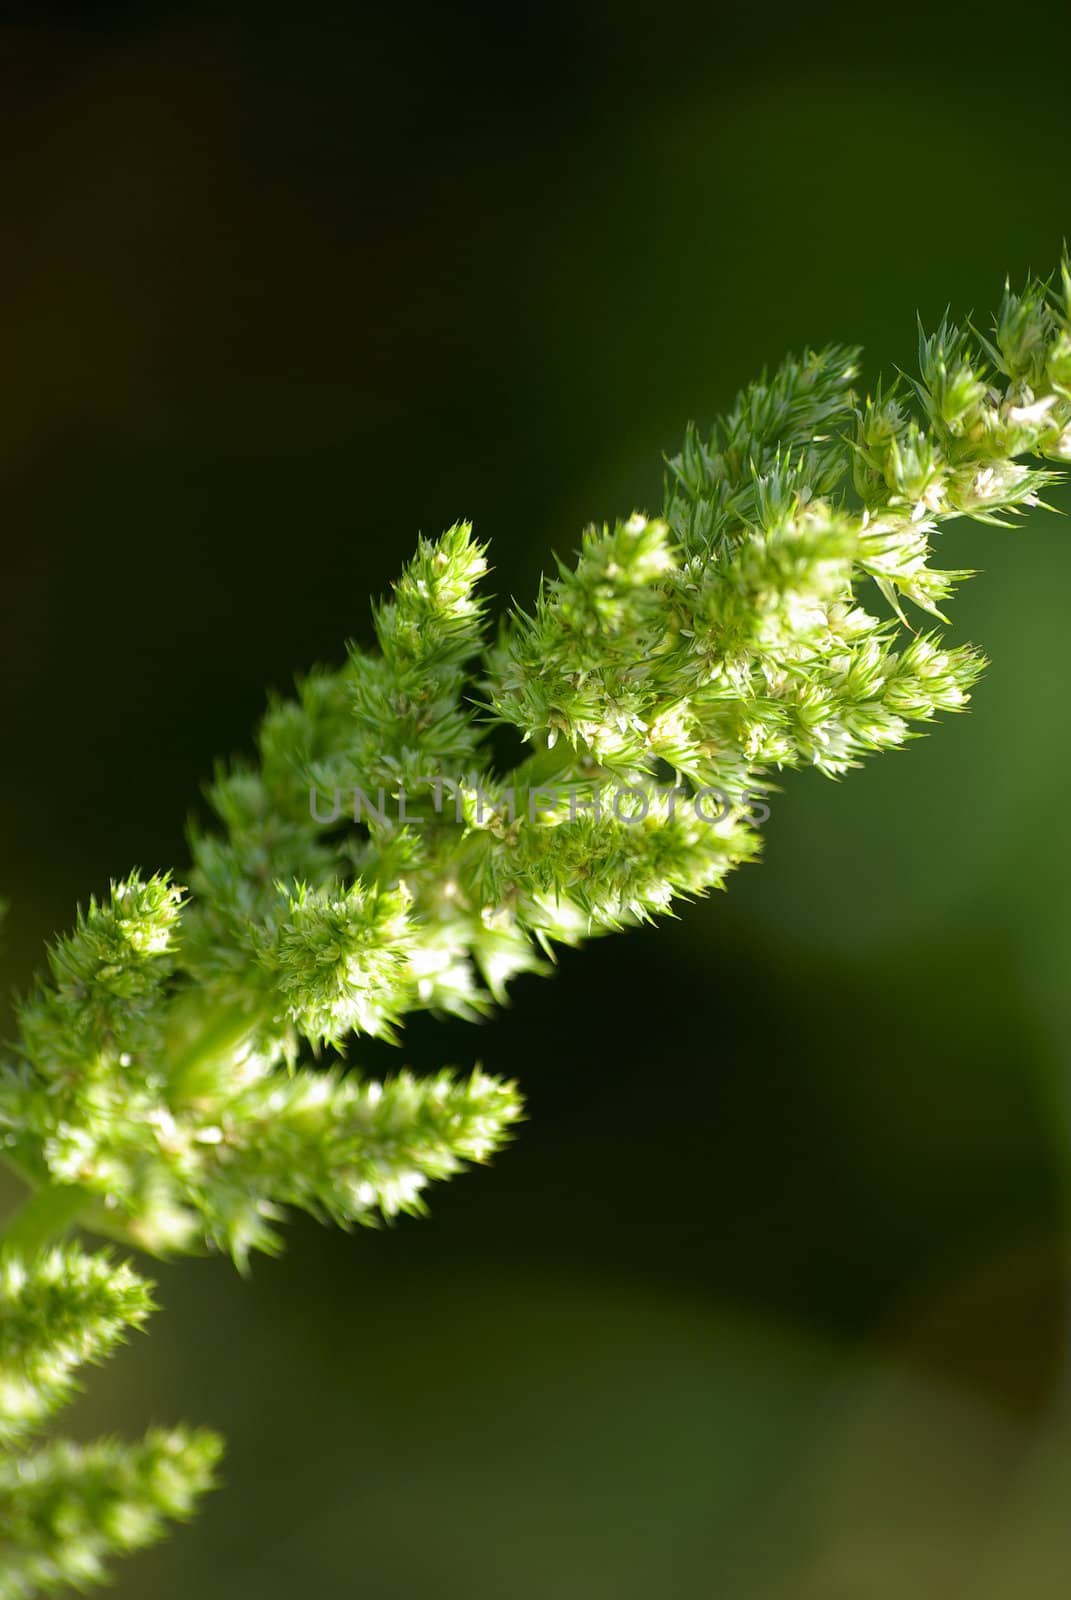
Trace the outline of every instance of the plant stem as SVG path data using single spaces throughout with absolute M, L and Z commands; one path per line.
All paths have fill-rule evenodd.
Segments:
M 39 1189 L 28 1197 L 0 1231 L 0 1244 L 16 1248 L 22 1254 L 29 1255 L 44 1247 L 71 1228 L 87 1205 L 90 1196 L 76 1185 L 49 1185 Z
M 200 1094 L 215 1089 L 220 1068 L 229 1066 L 240 1048 L 247 1043 L 270 1011 L 264 1003 L 255 1008 L 235 1003 L 211 1003 L 205 1006 L 197 996 L 183 1008 L 175 1007 L 176 1030 L 167 1050 L 169 1091 L 174 1100 L 194 1099 Z

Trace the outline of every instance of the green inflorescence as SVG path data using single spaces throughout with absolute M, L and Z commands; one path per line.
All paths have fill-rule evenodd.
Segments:
M 805 354 L 748 387 L 708 435 L 692 429 L 667 467 L 664 512 L 587 530 L 575 565 L 560 564 L 528 613 L 516 608 L 486 640 L 486 550 L 463 523 L 420 545 L 389 600 L 373 610 L 377 647 L 307 674 L 294 698 L 271 704 L 258 732 L 257 758 L 221 768 L 209 790 L 213 824 L 193 829 L 186 890 L 165 874 L 116 882 L 49 951 L 47 970 L 18 1009 L 18 1035 L 0 1068 L 0 1151 L 32 1189 L 0 1247 L 0 1600 L 101 1580 L 109 1556 L 151 1542 L 211 1484 L 220 1446 L 212 1434 L 152 1432 L 140 1444 L 50 1445 L 24 1455 L 27 1439 L 73 1391 L 77 1366 L 101 1358 L 151 1310 L 148 1287 L 120 1260 L 53 1242 L 75 1224 L 154 1254 L 223 1249 L 244 1267 L 255 1250 L 275 1250 L 288 1208 L 350 1226 L 423 1209 L 425 1186 L 497 1151 L 522 1113 L 516 1087 L 477 1070 L 369 1080 L 343 1058 L 360 1036 L 392 1039 L 415 1008 L 474 1018 L 501 1002 L 516 974 L 544 970 L 553 948 L 648 919 L 716 886 L 759 851 L 759 828 L 777 772 L 808 765 L 838 776 L 870 753 L 903 744 L 939 713 L 962 709 L 984 663 L 975 650 L 945 643 L 943 609 L 964 573 L 930 566 L 932 534 L 954 516 L 998 523 L 1034 504 L 1055 474 L 1036 460 L 1071 460 L 1071 270 L 1005 294 L 990 339 L 946 323 L 920 340 L 918 380 L 859 400 L 857 351 L 837 346 Z M 494 726 L 511 727 L 528 748 L 512 771 L 494 765 Z M 907 625 L 909 606 L 929 615 L 924 632 Z

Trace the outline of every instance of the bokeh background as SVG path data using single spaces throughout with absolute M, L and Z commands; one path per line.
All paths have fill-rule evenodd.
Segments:
M 836 338 L 866 345 L 867 377 L 914 360 L 915 318 L 993 309 L 1005 274 L 1053 267 L 1069 224 L 1067 74 L 1057 41 L 1004 9 L 908 22 L 853 6 L 782 16 L 765 8 L 584 0 L 522 13 L 434 6 L 231 10 L 229 20 L 121 5 L 0 28 L 2 636 L 0 889 L 11 902 L 2 955 L 4 991 L 27 982 L 43 944 L 110 875 L 184 862 L 183 824 L 217 755 L 242 747 L 271 687 L 369 632 L 368 599 L 384 590 L 416 539 L 467 515 L 493 543 L 495 593 L 524 600 L 586 522 L 660 506 L 662 454 L 785 350 Z M 957 600 L 955 629 L 993 659 L 969 716 L 835 784 L 797 774 L 775 801 L 764 862 L 672 923 L 563 955 L 553 983 L 519 982 L 511 1009 L 483 1030 L 422 1019 L 408 1029 L 403 1058 L 421 1068 L 480 1060 L 522 1080 L 530 1121 L 497 1164 L 438 1190 L 430 1219 L 347 1238 L 296 1224 L 287 1256 L 241 1280 L 219 1260 L 156 1267 L 163 1313 L 90 1387 L 67 1431 L 138 1431 L 152 1420 L 212 1421 L 229 1434 L 228 1485 L 191 1529 L 123 1570 L 117 1596 L 342 1600 L 873 1600 L 1066 1595 L 1071 1569 L 1069 918 L 1067 692 L 1071 549 L 1064 517 L 1036 513 L 1011 532 L 970 526 L 947 533 L 947 564 L 983 569 Z M 359 1055 L 375 1071 L 402 1060 L 384 1046 Z

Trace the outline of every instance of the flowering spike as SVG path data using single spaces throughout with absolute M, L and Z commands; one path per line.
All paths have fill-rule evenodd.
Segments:
M 162 1537 L 171 1521 L 188 1519 L 201 1495 L 212 1486 L 222 1447 L 214 1433 L 151 1430 L 138 1445 L 126 1445 L 111 1440 L 80 1446 L 60 1441 L 25 1459 L 0 1461 L 0 1594 L 7 1600 L 25 1600 L 63 1588 L 86 1589 L 109 1581 L 109 1558 L 144 1548 Z
M 140 1327 L 153 1307 L 148 1286 L 130 1267 L 103 1254 L 91 1256 L 73 1247 L 56 1248 L 28 1260 L 10 1252 L 0 1255 L 0 1446 L 9 1447 L 41 1424 L 74 1393 L 74 1371 L 79 1365 L 102 1360 L 122 1338 L 126 1329 Z
M 722 886 L 733 867 L 755 859 L 777 772 L 806 765 L 836 777 L 871 753 L 902 745 L 940 713 L 962 710 L 984 663 L 979 653 L 917 628 L 919 614 L 939 621 L 966 571 L 932 565 L 934 535 L 953 517 L 1000 525 L 1037 503 L 1055 475 L 1040 461 L 1071 461 L 1071 270 L 1065 255 L 1058 280 L 1005 291 L 990 338 L 950 321 L 920 331 L 916 380 L 858 395 L 859 352 L 841 345 L 804 353 L 746 387 L 708 434 L 692 427 L 666 469 L 663 513 L 590 528 L 529 609 L 513 606 L 490 649 L 483 645 L 485 552 L 462 522 L 420 545 L 389 598 L 372 610 L 376 649 L 352 645 L 342 666 L 310 671 L 293 698 L 272 701 L 258 732 L 255 759 L 219 768 L 208 792 L 217 823 L 192 830 L 189 902 L 167 876 L 118 882 L 49 953 L 48 972 L 18 1010 L 20 1039 L 0 1064 L 0 1149 L 34 1189 L 0 1260 L 0 1443 L 17 1444 L 71 1392 L 76 1364 L 103 1356 L 149 1309 L 146 1286 L 108 1258 L 37 1246 L 75 1221 L 153 1252 L 226 1249 L 243 1268 L 254 1251 L 278 1249 L 278 1225 L 290 1207 L 350 1226 L 423 1209 L 424 1186 L 498 1150 L 521 1114 L 516 1088 L 480 1073 L 368 1082 L 336 1060 L 357 1036 L 393 1038 L 406 1013 L 422 1008 L 474 1019 L 503 1001 L 518 973 L 546 972 L 555 948 L 673 912 L 675 902 Z M 152 1434 L 139 1446 L 58 1446 L 0 1466 L 0 1598 L 99 1581 L 108 1554 L 149 1542 L 210 1483 L 219 1445 L 211 1435 Z M 511 771 L 496 769 L 487 736 L 494 721 L 514 727 L 529 747 Z

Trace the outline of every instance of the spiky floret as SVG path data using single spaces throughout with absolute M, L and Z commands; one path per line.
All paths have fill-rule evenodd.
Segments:
M 128 1329 L 140 1327 L 152 1308 L 149 1286 L 129 1266 L 103 1254 L 91 1255 L 68 1245 L 26 1259 L 9 1251 L 0 1253 L 0 1448 L 20 1442 L 72 1396 L 76 1386 L 74 1374 L 78 1366 L 103 1360 L 121 1340 Z
M 404 884 L 391 890 L 357 883 L 313 890 L 299 882 L 286 895 L 286 917 L 276 925 L 276 938 L 261 957 L 294 1025 L 309 1041 L 336 1045 L 353 1033 L 392 1037 L 408 975 L 406 956 L 410 945 L 409 894 Z
M 228 1250 L 241 1267 L 252 1250 L 276 1250 L 281 1207 L 291 1206 L 343 1226 L 375 1224 L 404 1212 L 419 1214 L 425 1209 L 424 1191 L 430 1181 L 449 1177 L 468 1163 L 485 1161 L 500 1145 L 521 1109 L 513 1088 L 478 1071 L 463 1079 L 445 1071 L 426 1079 L 403 1072 L 385 1083 L 356 1081 L 336 1073 L 299 1071 L 292 1078 L 270 1077 L 252 1083 L 231 1101 L 223 1121 L 222 1135 L 189 1198 L 200 1205 L 208 1241 Z
M 156 995 L 149 1008 L 141 991 L 130 1025 L 153 1048 L 127 1049 L 132 1041 L 117 1020 L 105 1052 L 96 1054 L 84 1072 L 41 1077 L 27 1060 L 0 1076 L 0 1134 L 38 1181 L 81 1195 L 84 1221 L 159 1253 L 220 1245 L 244 1263 L 252 1248 L 274 1248 L 280 1208 L 293 1204 L 336 1220 L 365 1221 L 397 1212 L 428 1183 L 492 1152 L 508 1135 L 520 1107 L 514 1087 L 479 1073 L 463 1079 L 446 1072 L 426 1081 L 400 1073 L 384 1084 L 307 1068 L 278 1070 L 294 1026 L 316 1043 L 338 1041 L 353 1030 L 383 1032 L 392 1016 L 399 972 L 407 981 L 407 895 L 401 890 L 368 890 L 352 885 L 330 893 L 299 888 L 289 897 L 274 945 L 260 952 L 272 984 L 248 1007 L 217 1011 L 207 1027 L 199 991 L 190 987 Z M 64 1016 L 68 991 L 41 985 L 33 1001 L 35 1019 L 47 1032 L 49 1002 Z M 113 886 L 113 900 L 123 907 L 139 891 L 132 881 Z M 168 950 L 154 946 L 138 959 L 165 959 Z M 63 946 L 77 951 L 84 929 Z
M 0 1461 L 0 1600 L 27 1600 L 65 1588 L 85 1589 L 107 1581 L 109 1558 L 144 1548 L 162 1537 L 170 1522 L 190 1517 L 200 1496 L 213 1485 L 222 1445 L 210 1431 L 151 1430 L 140 1443 L 130 1445 L 108 1440 L 81 1446 L 60 1441 L 24 1459 Z
M 60 938 L 48 951 L 49 980 L 39 982 L 35 993 L 18 1008 L 23 1049 L 43 1076 L 56 1077 L 103 1062 L 110 1071 L 115 1043 L 122 1036 L 124 1050 L 139 1048 L 151 1040 L 154 1005 L 170 972 L 173 937 L 180 912 L 182 892 L 165 873 L 143 880 L 135 875 L 113 885 L 106 904 L 91 898 L 87 911 L 79 912 L 75 931 Z
M 128 1265 L 103 1252 L 91 1256 L 73 1245 L 23 1253 L 8 1243 L 0 1252 L 0 1450 L 0 1586 L 0 1600 L 24 1600 L 70 1586 L 83 1589 L 108 1580 L 108 1559 L 143 1547 L 163 1535 L 169 1522 L 190 1515 L 199 1496 L 210 1487 L 222 1445 L 210 1432 L 154 1431 L 136 1446 L 107 1441 L 83 1447 L 59 1442 L 29 1455 L 13 1454 L 77 1390 L 76 1369 L 107 1357 L 130 1329 L 140 1327 L 153 1307 L 148 1284 Z

